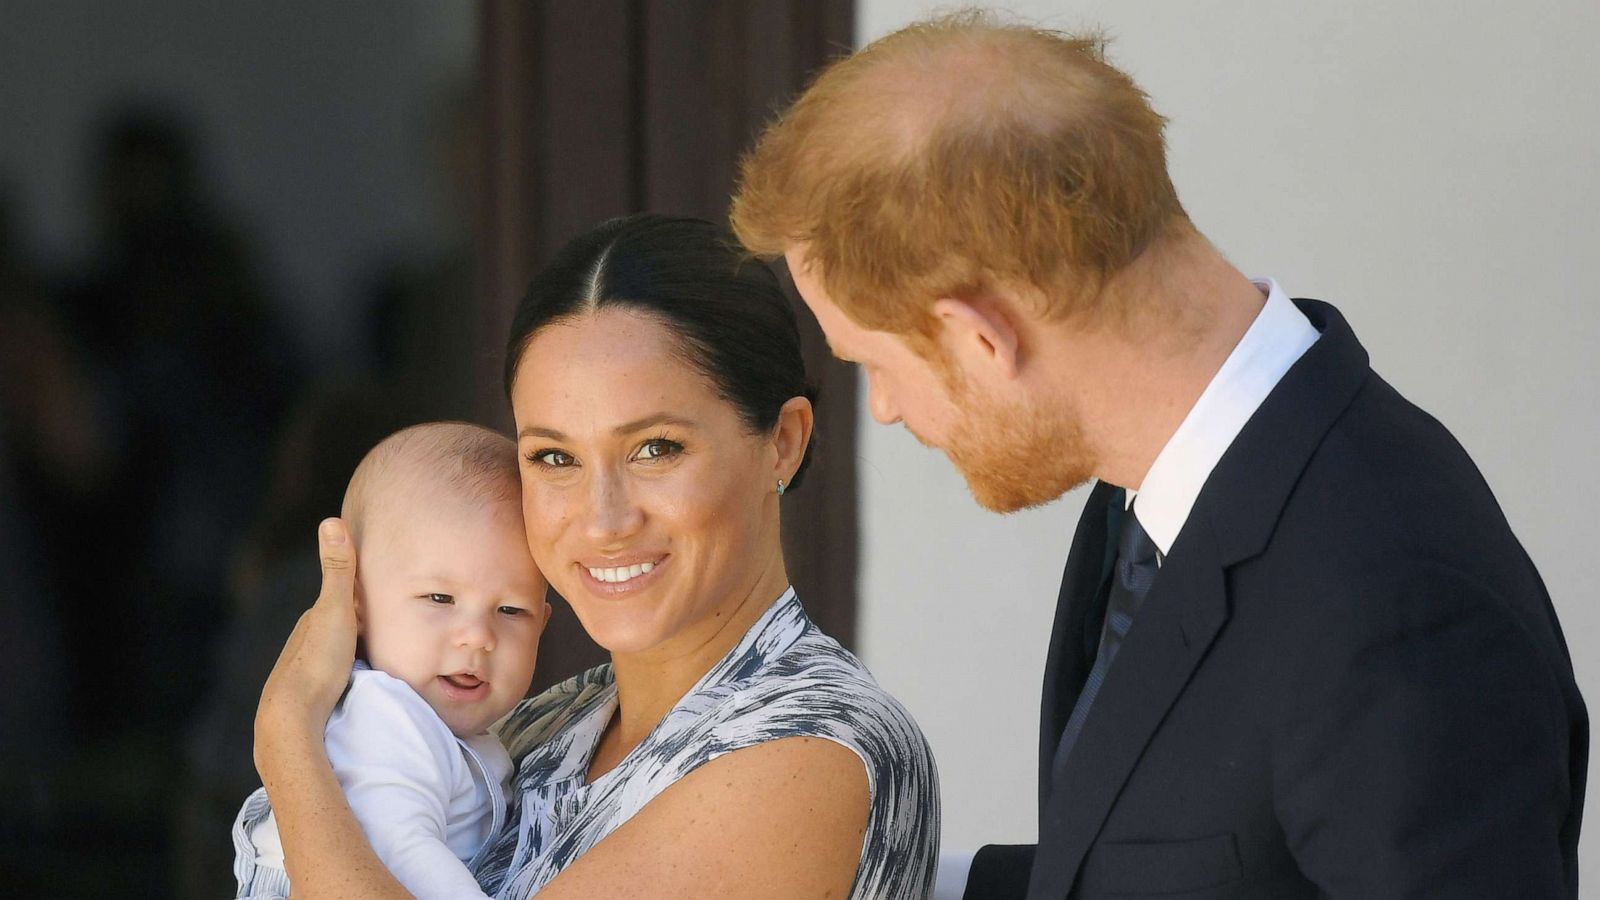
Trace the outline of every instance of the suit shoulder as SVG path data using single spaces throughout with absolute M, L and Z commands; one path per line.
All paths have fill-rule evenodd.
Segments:
M 1385 577 L 1397 569 L 1423 561 L 1481 576 L 1494 584 L 1499 570 L 1526 568 L 1526 558 L 1487 482 L 1462 445 L 1442 424 L 1374 374 L 1314 451 L 1286 504 L 1273 539 L 1291 543 L 1297 539 L 1307 543 L 1297 554 L 1306 564 L 1345 567 L 1346 574 Z

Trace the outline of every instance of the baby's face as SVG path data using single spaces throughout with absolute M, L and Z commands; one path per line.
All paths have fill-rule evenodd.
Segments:
M 546 583 L 530 557 L 516 504 L 412 503 L 395 502 L 363 530 L 357 569 L 360 621 L 369 664 L 406 682 L 424 698 L 454 733 L 463 736 L 481 733 L 525 696 L 534 671 L 539 640 L 550 613 L 545 599 Z

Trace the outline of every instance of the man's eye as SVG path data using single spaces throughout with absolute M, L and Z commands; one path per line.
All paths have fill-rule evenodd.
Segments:
M 443 605 L 448 605 L 453 603 L 453 596 L 448 594 L 440 593 L 430 593 L 423 596 L 432 603 Z
M 676 442 L 664 439 L 656 439 L 647 442 L 641 446 L 637 458 L 649 460 L 661 459 L 678 454 L 683 450 L 682 445 Z
M 571 466 L 575 461 L 571 455 L 563 451 L 551 449 L 536 452 L 528 455 L 529 461 L 537 465 L 552 468 L 562 468 Z

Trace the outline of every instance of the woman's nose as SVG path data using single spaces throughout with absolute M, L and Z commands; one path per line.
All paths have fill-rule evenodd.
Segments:
M 586 532 L 589 539 L 599 545 L 614 543 L 632 534 L 641 524 L 643 517 L 641 510 L 633 498 L 626 479 L 619 473 L 602 473 L 593 479 L 586 519 Z

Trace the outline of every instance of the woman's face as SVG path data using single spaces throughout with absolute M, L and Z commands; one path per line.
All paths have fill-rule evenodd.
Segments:
M 706 377 L 680 359 L 674 334 L 655 317 L 611 309 L 543 327 L 526 347 L 512 390 L 529 546 L 535 561 L 596 641 L 615 654 L 692 652 L 711 638 L 744 602 L 775 599 L 756 596 L 782 568 L 774 481 L 786 473 L 776 437 L 751 434 L 733 407 L 716 394 Z

